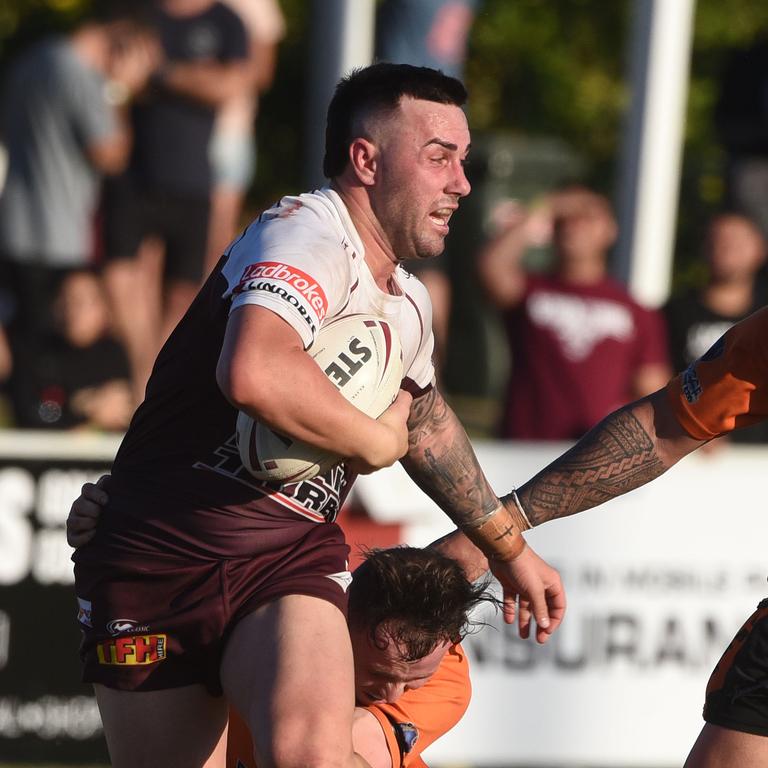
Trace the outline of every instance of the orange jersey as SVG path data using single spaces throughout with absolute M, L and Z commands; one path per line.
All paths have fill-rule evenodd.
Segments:
M 437 671 L 423 687 L 408 691 L 394 704 L 377 704 L 363 707 L 374 715 L 381 725 L 392 760 L 393 768 L 426 768 L 420 754 L 425 748 L 456 725 L 468 707 L 471 695 L 468 663 L 465 652 L 460 645 L 456 645 L 446 654 Z M 252 754 L 252 744 L 250 734 L 244 722 L 231 710 L 227 751 L 227 768 L 257 768 Z
M 669 402 L 679 422 L 691 437 L 701 440 L 708 440 L 733 430 L 768 418 L 768 307 L 756 312 L 727 331 L 706 354 L 669 382 L 666 388 Z

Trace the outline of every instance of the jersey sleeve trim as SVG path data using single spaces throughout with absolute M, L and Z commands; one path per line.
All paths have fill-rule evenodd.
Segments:
M 410 394 L 416 399 L 428 393 L 434 386 L 434 380 L 425 386 L 423 387 L 419 386 L 413 379 L 407 377 L 402 380 L 401 388 Z
M 230 312 L 239 307 L 247 305 L 261 306 L 275 313 L 289 324 L 299 335 L 305 350 L 312 344 L 317 329 L 311 319 L 297 308 L 290 305 L 282 298 L 249 291 L 236 295 L 233 299 Z
M 393 768 L 400 768 L 402 761 L 402 755 L 399 743 L 393 726 L 385 712 L 373 705 L 366 708 L 376 719 L 381 727 L 386 741 Z
M 682 378 L 683 374 L 679 374 L 670 381 L 666 388 L 666 395 L 671 408 L 677 420 L 688 435 L 693 438 L 699 440 L 709 440 L 717 436 L 717 433 L 713 433 L 705 428 L 703 424 L 695 418 L 691 412 L 682 401 L 683 395 L 681 395 L 682 387 Z

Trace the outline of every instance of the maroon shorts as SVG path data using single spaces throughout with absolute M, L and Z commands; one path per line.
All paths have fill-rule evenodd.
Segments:
M 84 634 L 80 652 L 84 665 L 83 680 L 121 690 L 150 691 L 202 683 L 214 696 L 221 693 L 219 669 L 226 638 L 239 619 L 271 600 L 294 593 L 322 598 L 346 612 L 347 561 L 349 549 L 337 524 L 296 525 L 297 535 L 293 541 L 285 542 L 285 528 L 281 528 L 281 545 L 273 550 L 245 558 L 206 560 L 138 554 L 77 559 L 75 575 L 79 612 L 77 616 Z
M 703 718 L 709 723 L 732 730 L 764 736 L 768 736 L 768 599 L 761 602 L 757 609 L 739 631 L 716 666 L 708 683 Z

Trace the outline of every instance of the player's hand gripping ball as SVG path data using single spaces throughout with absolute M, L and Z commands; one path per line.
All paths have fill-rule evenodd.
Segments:
M 333 320 L 322 327 L 308 352 L 347 400 L 372 418 L 378 418 L 397 396 L 402 378 L 402 351 L 398 334 L 387 321 L 370 315 L 356 314 Z M 240 456 L 245 468 L 260 481 L 288 483 L 309 479 L 326 471 L 340 461 L 340 457 L 277 433 L 240 411 L 237 421 L 237 440 Z

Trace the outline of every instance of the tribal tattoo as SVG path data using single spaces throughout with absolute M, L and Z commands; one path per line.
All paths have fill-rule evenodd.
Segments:
M 409 451 L 401 463 L 418 486 L 440 506 L 459 527 L 469 525 L 498 507 L 498 499 L 485 478 L 468 437 L 456 416 L 437 390 L 433 389 L 413 402 L 408 423 L 409 431 Z
M 611 414 L 586 435 L 573 447 L 516 491 L 533 526 L 588 509 L 645 484 L 661 475 L 667 468 L 657 454 L 655 440 L 646 430 L 631 409 L 627 407 Z

